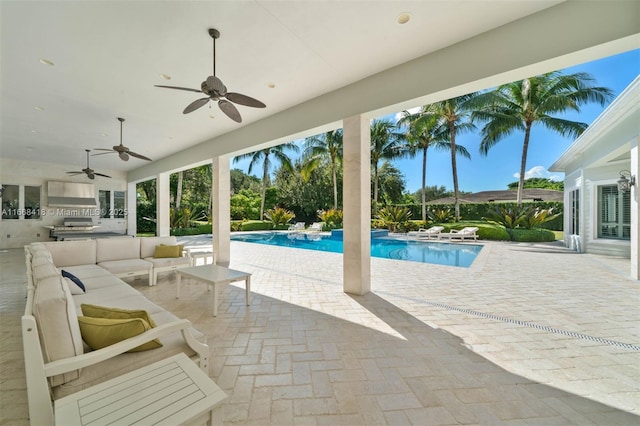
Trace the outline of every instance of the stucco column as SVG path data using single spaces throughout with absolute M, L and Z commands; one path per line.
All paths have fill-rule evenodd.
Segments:
M 630 171 L 632 175 L 636 177 L 636 181 L 635 185 L 631 187 L 631 207 L 631 227 L 630 274 L 633 279 L 640 279 L 640 219 L 639 190 L 638 185 L 640 184 L 638 180 L 640 177 L 639 171 L 640 163 L 640 150 L 638 137 L 632 144 L 630 152 L 631 156 Z
M 343 173 L 344 177 L 343 186 L 343 235 L 344 243 L 343 266 L 344 292 L 359 295 L 364 295 L 370 291 L 370 227 L 371 205 L 370 197 L 371 185 L 370 158 L 370 122 L 368 118 L 363 116 L 355 116 L 343 120 Z
M 170 174 L 166 172 L 157 175 L 156 182 L 156 236 L 170 236 L 170 187 L 169 180 Z
M 127 182 L 127 197 L 126 201 L 127 221 L 127 234 L 135 236 L 137 232 L 137 203 L 137 186 L 135 182 Z
M 220 156 L 212 158 L 212 215 L 213 249 L 216 255 L 216 264 L 223 266 L 228 267 L 230 260 L 230 157 Z

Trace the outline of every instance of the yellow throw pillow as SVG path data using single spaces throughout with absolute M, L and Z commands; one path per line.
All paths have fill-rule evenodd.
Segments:
M 139 318 L 122 319 L 95 318 L 82 316 L 78 320 L 82 338 L 91 349 L 97 350 L 111 345 L 143 333 L 151 328 L 149 324 L 144 320 Z M 144 351 L 161 347 L 163 345 L 156 339 L 129 350 L 128 352 L 133 352 Z
M 139 318 L 144 320 L 153 328 L 157 326 L 146 310 L 128 310 L 88 304 L 81 304 L 82 314 L 87 317 L 114 319 L 126 319 Z
M 155 248 L 154 258 L 174 258 L 181 257 L 182 251 L 181 246 L 174 246 L 160 245 Z

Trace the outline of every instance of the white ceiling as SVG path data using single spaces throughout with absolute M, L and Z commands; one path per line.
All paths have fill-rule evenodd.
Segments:
M 1 34 L 1 66 L 0 155 L 4 158 L 27 159 L 63 164 L 85 165 L 85 148 L 108 148 L 119 143 L 119 117 L 125 118 L 123 138 L 124 146 L 156 160 L 266 117 L 389 68 L 469 38 L 554 5 L 562 1 L 525 0 L 479 1 L 154 1 L 0 1 Z M 265 102 L 266 110 L 239 106 L 244 122 L 240 125 L 230 120 L 214 104 L 184 116 L 181 111 L 201 94 L 152 87 L 159 84 L 197 88 L 212 72 L 212 41 L 206 30 L 213 27 L 222 32 L 217 44 L 217 74 L 231 91 L 243 93 Z M 111 154 L 91 158 L 92 168 L 130 171 L 146 163 L 133 157 L 126 164 Z M 403 26 L 395 21 L 401 12 L 410 12 L 411 21 Z M 40 63 L 40 58 L 55 62 L 54 67 Z M 172 76 L 170 82 L 161 78 L 162 73 Z

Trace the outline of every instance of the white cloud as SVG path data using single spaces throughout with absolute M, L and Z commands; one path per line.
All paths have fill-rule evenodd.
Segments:
M 564 177 L 560 174 L 554 173 L 549 172 L 544 166 L 535 166 L 525 172 L 525 179 L 534 178 L 545 178 L 549 179 L 553 181 L 562 181 Z M 519 179 L 521 173 L 514 173 L 512 177 Z
M 410 114 L 413 114 L 419 112 L 421 107 L 415 107 L 407 110 Z M 403 117 L 403 113 L 402 111 L 395 113 L 395 120 L 396 122 L 402 118 Z

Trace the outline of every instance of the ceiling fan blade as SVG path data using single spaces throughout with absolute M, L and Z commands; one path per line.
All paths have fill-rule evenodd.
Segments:
M 119 155 L 120 159 L 124 161 L 128 161 L 129 159 L 129 155 L 125 152 L 120 152 Z
M 92 149 L 95 151 L 113 151 L 113 149 L 107 149 L 97 148 Z M 94 154 L 92 155 L 96 155 L 98 154 Z
M 201 93 L 202 93 L 202 91 L 198 89 L 187 88 L 174 86 L 158 85 L 154 85 L 154 87 L 166 88 L 171 89 L 181 90 L 194 92 Z
M 91 156 L 103 155 L 107 154 L 111 154 L 116 153 L 116 151 L 110 150 L 104 150 L 109 152 L 104 152 L 96 154 L 91 154 Z
M 265 104 L 258 100 L 245 95 L 239 93 L 235 93 L 231 92 L 226 94 L 226 98 L 231 101 L 238 104 L 251 107 L 258 108 L 265 108 L 266 106 Z
M 183 114 L 187 114 L 194 111 L 199 108 L 205 105 L 209 102 L 210 98 L 206 97 L 208 98 L 201 98 L 195 101 L 190 104 L 184 109 Z
M 235 106 L 230 102 L 222 99 L 217 102 L 220 108 L 228 117 L 239 123 L 243 122 L 239 112 Z
M 211 88 L 222 96 L 226 95 L 226 87 L 218 77 L 214 76 L 209 76 L 206 81 L 207 87 Z
M 85 172 L 81 171 L 67 171 L 69 172 L 65 172 L 70 175 L 75 175 L 82 174 Z
M 95 173 L 94 172 L 95 176 L 99 176 L 107 178 L 111 178 L 112 177 L 104 174 L 99 173 Z
M 151 159 L 147 157 L 137 153 L 130 151 L 127 153 L 131 156 L 141 159 L 149 161 L 153 161 Z

